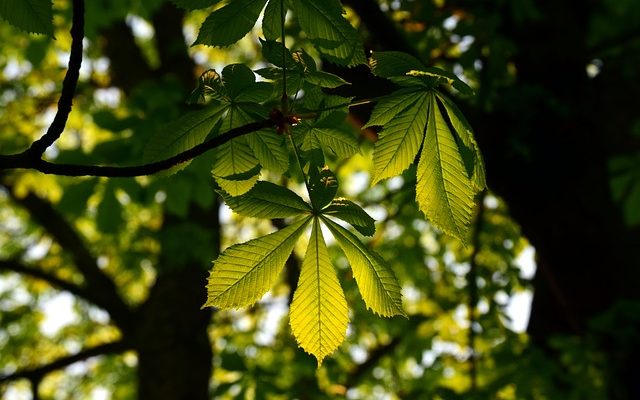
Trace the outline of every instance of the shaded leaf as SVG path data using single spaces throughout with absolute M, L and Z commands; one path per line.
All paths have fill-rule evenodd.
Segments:
M 0 0 L 0 17 L 16 27 L 30 33 L 43 34 L 53 36 L 53 23 L 52 0 Z
M 343 10 L 339 1 L 333 0 L 316 1 L 312 0 L 293 0 L 294 9 L 301 27 L 318 50 L 331 61 L 341 65 L 351 66 L 366 63 L 363 47 L 359 34 L 342 15 Z
M 285 14 L 286 12 L 286 5 L 282 4 L 284 0 L 270 0 L 265 9 L 262 24 L 262 28 L 264 36 L 268 40 L 274 40 L 278 39 L 281 35 L 281 7 L 285 6 Z
M 309 168 L 309 195 L 315 210 L 320 210 L 332 201 L 336 194 L 338 187 L 338 182 L 335 174 L 325 166 L 320 172 L 316 166 L 312 164 Z
M 288 149 L 283 136 L 279 135 L 272 131 L 262 130 L 247 136 L 247 142 L 262 167 L 266 168 L 276 173 L 283 173 L 287 171 L 289 166 L 289 156 Z
M 234 0 L 223 7 L 211 13 L 206 19 L 201 27 L 197 38 L 194 44 L 201 44 L 220 47 L 224 47 L 234 43 L 241 39 L 252 29 L 265 5 L 267 0 Z
M 193 10 L 205 8 L 216 4 L 221 0 L 169 0 L 174 4 L 179 7 L 188 10 Z
M 367 212 L 354 202 L 344 198 L 337 198 L 332 201 L 330 205 L 323 210 L 322 214 L 332 216 L 340 219 L 352 225 L 357 231 L 366 236 L 372 236 L 375 232 L 375 221 Z

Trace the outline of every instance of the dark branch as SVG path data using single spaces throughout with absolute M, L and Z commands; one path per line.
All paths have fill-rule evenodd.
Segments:
M 60 136 L 64 129 L 72 107 L 72 102 L 77 85 L 82 60 L 84 29 L 84 0 L 73 0 L 73 15 L 71 31 L 72 42 L 67 72 L 64 79 L 60 98 L 58 102 L 58 109 L 53 121 L 44 136 L 33 143 L 26 153 L 33 159 L 39 159 L 47 148 L 53 144 Z
M 58 244 L 70 254 L 76 267 L 83 277 L 85 282 L 85 290 L 91 294 L 91 301 L 108 312 L 116 323 L 123 329 L 129 326 L 131 322 L 131 311 L 118 294 L 114 282 L 97 266 L 97 261 L 89 251 L 81 237 L 73 228 L 53 207 L 49 202 L 31 193 L 21 198 L 16 197 L 10 187 L 7 187 L 9 194 L 15 202 L 24 207 L 37 222 L 56 240 Z
M 42 280 L 57 288 L 68 292 L 91 302 L 95 302 L 92 298 L 92 294 L 82 287 L 66 280 L 59 278 L 52 274 L 36 268 L 25 265 L 15 260 L 0 260 L 0 271 L 8 271 L 23 275 Z
M 182 163 L 190 160 L 233 139 L 274 125 L 273 120 L 268 119 L 251 123 L 231 130 L 193 147 L 168 159 L 136 166 L 101 166 L 66 164 L 58 164 L 39 159 L 28 157 L 27 153 L 4 156 L 0 156 L 0 169 L 32 169 L 47 174 L 72 176 L 130 177 L 148 175 L 163 171 Z
M 125 342 L 119 341 L 117 342 L 107 343 L 83 350 L 78 353 L 66 356 L 39 367 L 27 368 L 8 374 L 0 374 L 0 383 L 14 381 L 20 379 L 28 379 L 36 382 L 49 373 L 66 367 L 77 362 L 85 360 L 92 357 L 103 355 L 120 353 L 126 351 L 128 347 Z

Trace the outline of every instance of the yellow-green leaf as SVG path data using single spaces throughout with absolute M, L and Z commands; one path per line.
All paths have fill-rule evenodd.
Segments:
M 287 188 L 265 181 L 260 181 L 248 192 L 243 195 L 236 197 L 232 197 L 225 193 L 222 193 L 225 203 L 235 212 L 241 215 L 252 217 L 265 218 L 283 218 L 312 211 L 311 206 L 307 203 L 299 196 Z
M 374 175 L 372 185 L 382 180 L 399 174 L 409 167 L 414 160 L 419 150 L 424 137 L 424 131 L 427 121 L 428 108 L 432 97 L 431 93 L 424 93 L 416 102 L 389 122 L 380 133 L 379 138 L 374 147 Z
M 406 315 L 402 307 L 401 290 L 397 280 L 390 267 L 382 257 L 364 246 L 354 234 L 325 217 L 321 217 L 329 228 L 348 259 L 363 299 L 368 309 L 372 309 L 376 313 L 386 317 L 397 315 Z
M 311 219 L 311 217 L 306 217 L 274 233 L 240 244 L 233 245 L 225 250 L 214 262 L 207 285 L 208 297 L 204 307 L 211 306 L 227 309 L 249 306 L 261 298 L 275 283 L 281 270 L 292 251 L 298 239 Z
M 426 137 L 423 146 L 417 171 L 416 199 L 421 210 L 432 223 L 444 232 L 465 242 L 472 219 L 475 193 L 474 186 L 468 176 L 463 159 L 460 153 L 454 137 L 440 111 L 433 95 L 429 114 Z
M 298 343 L 303 349 L 317 358 L 319 366 L 326 356 L 334 352 L 345 339 L 348 322 L 348 309 L 345 297 L 330 259 L 318 220 L 314 219 L 313 227 L 307 250 L 302 265 L 300 277 L 291 307 L 290 320 L 292 331 Z

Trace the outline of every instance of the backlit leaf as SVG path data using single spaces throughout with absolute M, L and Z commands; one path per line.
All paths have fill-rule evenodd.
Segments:
M 284 218 L 299 214 L 306 212 L 311 212 L 311 207 L 305 201 L 292 191 L 284 187 L 265 181 L 260 181 L 248 192 L 243 195 L 236 197 L 232 197 L 225 193 L 222 193 L 225 203 L 235 212 L 243 216 L 263 218 Z
M 203 307 L 211 306 L 222 308 L 238 308 L 251 305 L 261 298 L 275 283 L 281 270 L 292 251 L 298 239 L 311 219 L 311 217 L 307 217 L 271 234 L 229 247 L 214 261 L 207 285 L 208 297 Z
M 290 315 L 290 324 L 294 335 L 298 343 L 303 349 L 317 358 L 319 366 L 326 356 L 334 352 L 345 339 L 348 322 L 348 307 L 345 297 L 330 259 L 318 220 L 314 219 L 312 232 L 306 253 L 302 264 L 300 276 L 291 306 Z
M 418 100 L 384 126 L 374 147 L 374 167 L 373 184 L 390 177 L 397 175 L 402 172 L 412 164 L 419 150 L 424 136 L 424 132 L 427 121 L 427 111 L 429 107 L 431 95 L 424 92 Z
M 432 223 L 444 232 L 465 242 L 472 219 L 475 191 L 471 181 L 468 177 L 465 166 L 454 137 L 442 115 L 433 95 L 429 112 L 429 116 L 426 135 L 417 170 L 416 199 L 421 210 Z
M 322 219 L 332 232 L 336 240 L 344 252 L 350 264 L 361 294 L 367 308 L 383 316 L 388 317 L 396 315 L 406 315 L 402 307 L 401 289 L 391 269 L 384 259 L 376 253 L 368 249 L 350 232 L 324 216 Z

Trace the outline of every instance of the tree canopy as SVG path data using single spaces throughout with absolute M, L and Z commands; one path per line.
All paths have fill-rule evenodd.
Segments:
M 8 397 L 47 398 L 180 399 L 237 398 L 631 399 L 639 395 L 635 357 L 640 351 L 639 256 L 634 247 L 640 240 L 639 117 L 632 104 L 637 87 L 640 7 L 633 0 L 550 4 L 458 1 L 162 0 L 86 2 L 82 0 L 0 1 L 0 322 L 0 393 Z M 527 307 L 517 303 L 532 296 L 531 317 L 526 328 Z M 524 315 L 525 325 L 517 327 L 510 319 Z

